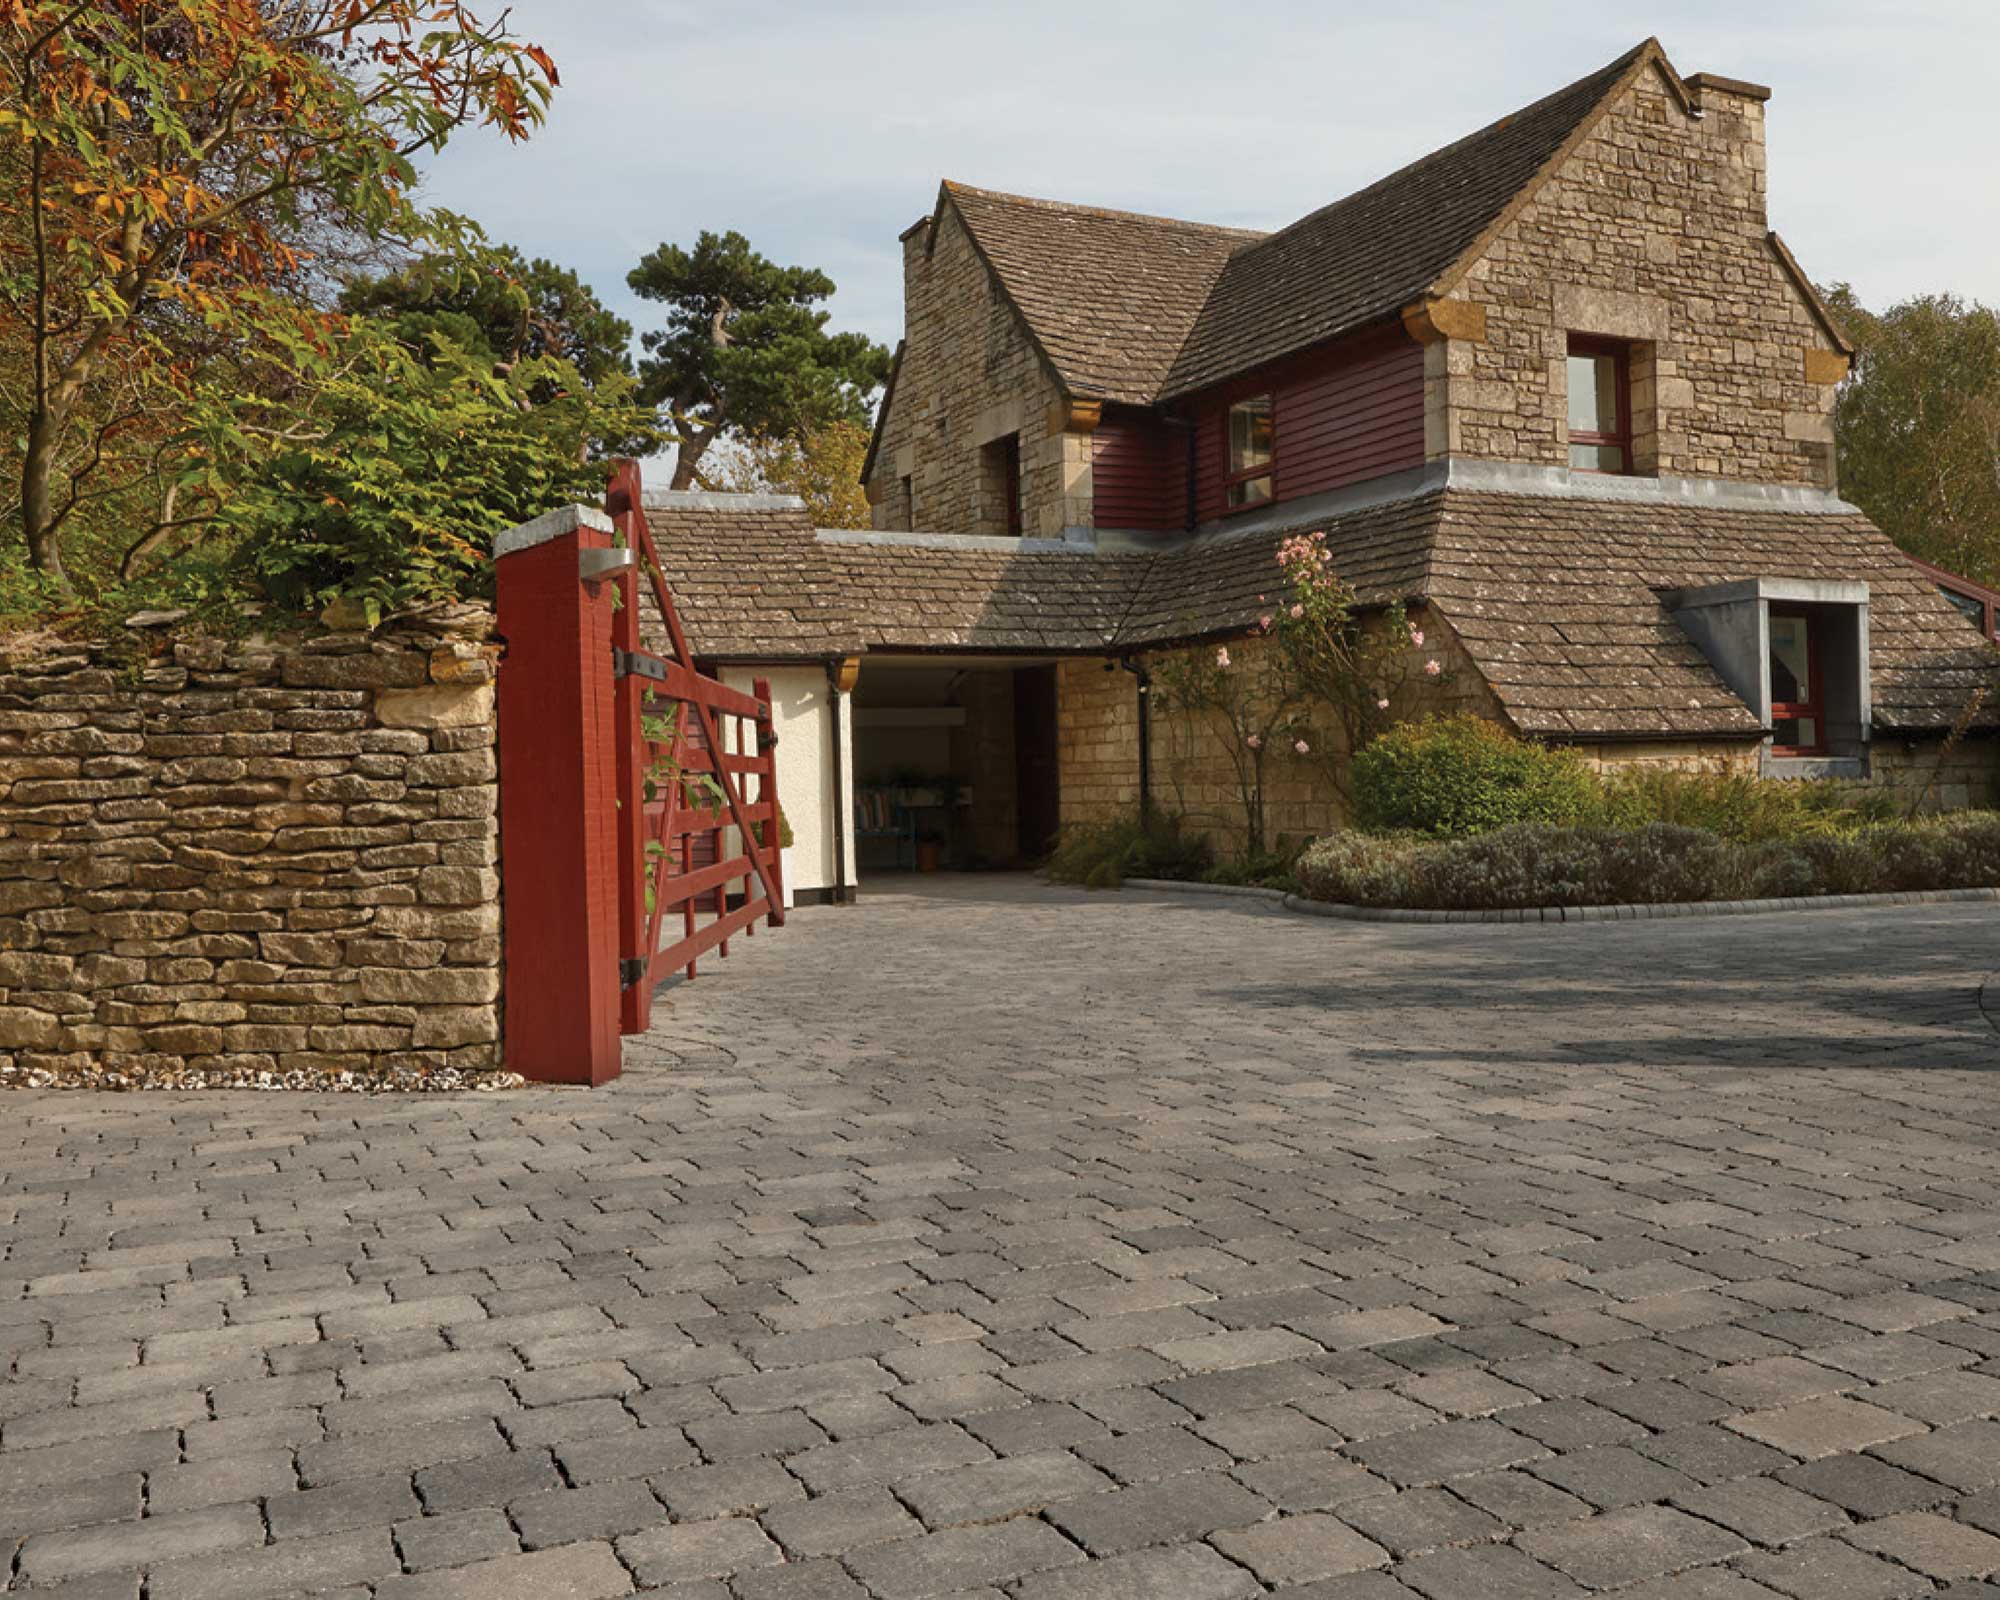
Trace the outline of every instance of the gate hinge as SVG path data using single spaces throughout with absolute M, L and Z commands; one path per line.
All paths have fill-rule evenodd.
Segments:
M 647 964 L 642 958 L 628 958 L 620 960 L 619 967 L 621 989 L 632 987 L 644 978 Z
M 621 679 L 630 676 L 638 676 L 663 683 L 667 676 L 666 663 L 646 653 L 629 651 L 613 645 L 612 652 L 614 679 Z

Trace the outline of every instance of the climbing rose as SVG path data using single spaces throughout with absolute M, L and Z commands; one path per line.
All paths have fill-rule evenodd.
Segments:
M 1423 669 L 1426 675 L 1434 677 L 1438 676 L 1442 670 L 1440 663 L 1434 658 L 1426 662 Z
M 1230 654 L 1225 646 L 1217 649 L 1216 662 L 1217 667 L 1221 669 L 1228 669 L 1231 664 Z
M 1294 603 L 1290 609 L 1290 614 L 1292 618 L 1296 620 L 1302 617 L 1304 609 L 1302 604 Z
M 1248 747 L 1254 750 L 1261 748 L 1263 742 L 1261 736 L 1256 734 L 1251 734 L 1246 739 L 1246 743 Z
M 1377 706 L 1379 710 L 1387 710 L 1390 705 L 1390 701 L 1385 698 L 1377 700 Z
M 1294 748 L 1296 752 L 1301 755 L 1309 753 L 1309 744 L 1304 739 L 1300 739 L 1295 742 Z
M 1271 615 L 1267 614 L 1260 617 L 1259 622 L 1259 626 L 1261 630 L 1268 632 L 1273 624 L 1273 619 Z
M 1412 627 L 1410 633 L 1412 644 L 1417 647 L 1421 647 L 1424 642 L 1424 635 L 1422 631 Z

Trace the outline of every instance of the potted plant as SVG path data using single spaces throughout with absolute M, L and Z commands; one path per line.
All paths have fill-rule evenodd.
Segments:
M 917 839 L 915 845 L 915 861 L 918 872 L 936 872 L 941 868 L 943 836 L 934 831 L 924 831 Z

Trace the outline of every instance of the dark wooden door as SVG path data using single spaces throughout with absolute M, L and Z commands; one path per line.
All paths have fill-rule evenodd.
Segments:
M 1050 851 L 1060 825 L 1060 804 L 1056 670 L 1053 665 L 1019 669 L 1014 674 L 1014 708 L 1018 835 L 1020 854 L 1038 860 Z

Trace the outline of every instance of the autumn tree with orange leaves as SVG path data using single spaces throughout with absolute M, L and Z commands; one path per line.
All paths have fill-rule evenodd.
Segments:
M 459 0 L 0 0 L 0 346 L 19 408 L 18 518 L 31 564 L 65 594 L 64 533 L 79 510 L 117 484 L 135 456 L 160 452 L 161 418 L 204 360 L 251 349 L 302 373 L 331 358 L 335 326 L 317 240 L 346 238 L 408 246 L 451 243 L 461 224 L 416 203 L 414 162 L 468 125 L 486 125 L 519 140 L 542 120 L 557 73 L 547 54 Z M 174 521 L 172 494 L 155 524 Z

